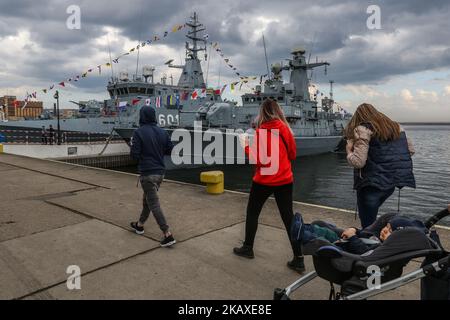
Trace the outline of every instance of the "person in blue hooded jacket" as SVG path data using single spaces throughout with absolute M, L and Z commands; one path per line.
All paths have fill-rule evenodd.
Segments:
M 160 243 L 162 247 L 169 247 L 177 242 L 170 231 L 158 197 L 158 191 L 164 178 L 165 172 L 164 156 L 172 154 L 173 144 L 168 133 L 157 125 L 155 108 L 149 107 L 142 107 L 140 111 L 140 128 L 135 131 L 131 143 L 131 157 L 138 161 L 138 168 L 140 176 L 140 182 L 144 193 L 143 200 L 143 208 L 139 220 L 130 224 L 133 230 L 140 235 L 144 234 L 144 225 L 148 219 L 151 211 L 164 235 L 164 239 Z

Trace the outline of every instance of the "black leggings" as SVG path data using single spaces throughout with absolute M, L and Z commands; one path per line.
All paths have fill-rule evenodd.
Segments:
M 246 227 L 246 235 L 244 244 L 253 247 L 255 237 L 258 225 L 258 219 L 264 204 L 269 197 L 274 194 L 278 208 L 289 238 L 290 240 L 290 232 L 293 215 L 293 201 L 292 196 L 293 188 L 293 184 L 289 184 L 275 187 L 262 185 L 253 182 L 251 189 L 247 208 Z M 298 244 L 291 241 L 291 244 L 294 256 L 302 256 L 301 246 Z

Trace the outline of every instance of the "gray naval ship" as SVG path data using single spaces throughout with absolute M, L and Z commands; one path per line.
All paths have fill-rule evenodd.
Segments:
M 193 137 L 200 131 L 204 132 L 210 129 L 216 129 L 218 135 L 230 136 L 229 131 L 240 129 L 245 131 L 251 128 L 258 114 L 261 103 L 268 98 L 276 100 L 282 108 L 292 128 L 297 144 L 297 156 L 303 156 L 330 152 L 335 150 L 342 138 L 342 130 L 348 122 L 350 115 L 333 111 L 334 100 L 332 90 L 329 97 L 324 97 L 319 103 L 317 94 L 312 97 L 309 91 L 310 83 L 307 73 L 314 68 L 329 65 L 328 62 L 307 63 L 305 55 L 305 49 L 293 49 L 292 56 L 285 65 L 277 64 L 272 65 L 271 74 L 263 85 L 257 85 L 253 93 L 242 95 L 242 107 L 231 101 L 222 100 L 220 90 L 207 89 L 201 65 L 200 54 L 204 53 L 204 59 L 207 59 L 207 39 L 204 26 L 198 21 L 198 17 L 195 13 L 186 24 L 187 29 L 186 56 L 184 65 L 174 65 L 171 60 L 166 63 L 169 68 L 182 69 L 178 83 L 174 86 L 172 77 L 163 76 L 159 82 L 154 80 L 155 67 L 145 66 L 141 75 L 134 75 L 131 79 L 127 73 L 123 72 L 109 81 L 107 88 L 110 98 L 99 104 L 86 109 L 95 112 L 87 112 L 78 118 L 66 119 L 61 122 L 61 129 L 65 131 L 98 132 L 109 133 L 114 131 L 129 143 L 134 131 L 139 127 L 139 112 L 142 107 L 149 106 L 155 108 L 159 125 L 164 128 L 171 134 L 177 129 L 186 129 Z M 42 120 L 12 121 L 0 125 L 27 128 L 39 128 L 51 125 L 56 128 L 56 119 Z M 191 151 L 182 150 L 195 158 L 202 157 L 202 151 L 192 146 Z M 237 155 L 239 147 L 236 134 L 233 134 L 234 148 Z M 283 72 L 290 72 L 289 83 L 283 80 Z M 195 126 L 201 120 L 201 129 Z M 202 149 L 206 148 L 208 144 L 203 142 Z M 227 150 L 223 150 L 223 154 L 227 155 Z
M 277 101 L 281 107 L 293 131 L 297 146 L 297 156 L 310 155 L 334 151 L 342 139 L 342 132 L 352 115 L 346 113 L 334 112 L 333 81 L 330 81 L 330 97 L 323 97 L 319 103 L 319 95 L 317 90 L 311 95 L 310 90 L 310 82 L 308 76 L 308 70 L 322 66 L 329 66 L 328 62 L 307 63 L 304 48 L 297 48 L 292 51 L 292 57 L 285 66 L 276 62 L 271 68 L 271 77 L 264 82 L 264 87 L 256 86 L 255 92 L 251 94 L 246 94 L 242 96 L 243 107 L 238 109 L 237 119 L 240 123 L 244 123 L 259 113 L 259 107 L 263 101 L 269 98 Z M 282 74 L 283 70 L 290 73 L 289 82 L 284 83 Z
M 71 101 L 79 106 L 79 112 L 77 116 L 69 119 L 61 119 L 61 131 L 90 132 L 110 134 L 114 129 L 124 135 L 126 141 L 126 131 L 119 130 L 121 128 L 134 130 L 138 126 L 140 108 L 147 105 L 157 108 L 158 119 L 160 126 L 168 128 L 192 127 L 199 107 L 208 102 L 213 103 L 222 101 L 220 93 L 211 89 L 207 90 L 201 65 L 199 53 L 203 51 L 205 60 L 207 59 L 205 29 L 199 22 L 195 13 L 186 24 L 189 30 L 185 36 L 189 39 L 186 43 L 186 57 L 184 65 L 173 65 L 171 60 L 165 64 L 170 68 L 183 69 L 177 85 L 173 85 L 173 77 L 168 78 L 165 74 L 157 83 L 154 78 L 155 66 L 143 66 L 142 75 L 135 74 L 131 78 L 127 72 L 120 72 L 117 77 L 112 76 L 106 87 L 110 98 L 102 102 L 92 100 L 85 103 L 78 103 Z M 56 129 L 57 123 L 55 117 L 46 116 L 45 119 L 0 122 L 0 128 L 33 129 L 41 129 L 44 125 L 47 129 L 51 125 Z M 194 89 L 199 90 L 199 99 L 191 99 L 191 95 Z
M 256 86 L 254 93 L 242 95 L 242 106 L 221 99 L 220 93 L 207 90 L 207 95 L 196 100 L 181 101 L 174 109 L 170 104 L 156 109 L 159 125 L 167 129 L 171 133 L 176 129 L 182 128 L 190 130 L 193 135 L 200 129 L 194 127 L 194 121 L 201 121 L 202 125 L 200 130 L 215 129 L 226 135 L 228 131 L 239 129 L 245 131 L 251 128 L 258 114 L 261 103 L 268 98 L 276 100 L 282 108 L 286 117 L 292 128 L 297 144 L 297 155 L 301 156 L 318 154 L 334 151 L 342 139 L 342 131 L 348 122 L 351 115 L 333 111 L 334 102 L 331 82 L 330 97 L 325 97 L 319 102 L 317 93 L 311 97 L 308 71 L 321 66 L 329 66 L 328 62 L 307 63 L 305 55 L 305 49 L 300 48 L 293 50 L 291 58 L 286 65 L 278 64 L 272 65 L 270 78 L 261 85 Z M 139 93 L 144 94 L 145 89 L 149 100 L 162 94 L 175 94 L 196 88 L 206 88 L 198 53 L 206 50 L 206 42 L 200 33 L 205 30 L 194 15 L 187 25 L 191 29 L 186 36 L 193 44 L 186 42 L 186 64 L 181 66 L 172 66 L 169 60 L 169 67 L 182 68 L 182 73 L 177 85 L 151 84 L 144 89 L 144 84 L 138 84 L 138 89 L 133 88 L 134 95 Z M 132 137 L 134 130 L 139 127 L 137 116 L 134 122 L 122 123 L 114 129 L 122 138 L 129 142 Z M 130 84 L 119 79 L 108 87 L 111 97 L 118 92 L 119 96 L 131 91 Z M 284 83 L 282 72 L 290 72 L 289 82 Z M 199 157 L 192 147 L 191 152 L 194 157 Z M 137 113 L 139 107 L 129 111 Z M 132 87 L 137 86 L 134 81 Z M 222 154 L 227 154 L 225 149 Z

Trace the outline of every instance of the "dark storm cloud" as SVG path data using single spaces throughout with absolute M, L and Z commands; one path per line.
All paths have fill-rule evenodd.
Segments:
M 21 30 L 27 30 L 34 42 L 54 53 L 43 57 L 33 56 L 33 47 L 26 44 L 18 55 L 27 55 L 26 63 L 22 69 L 24 74 L 51 82 L 57 81 L 80 71 L 66 65 L 71 59 L 91 57 L 96 50 L 108 51 L 106 47 L 101 47 L 93 40 L 105 34 L 104 27 L 110 26 L 120 30 L 120 34 L 133 41 L 142 40 L 184 21 L 193 11 L 197 11 L 201 20 L 207 28 L 211 41 L 218 41 L 226 54 L 243 73 L 251 75 L 265 73 L 264 53 L 260 34 L 252 34 L 251 30 L 259 17 L 271 21 L 266 25 L 265 34 L 270 63 L 286 58 L 294 47 L 303 46 L 312 53 L 311 60 L 324 59 L 331 61 L 330 74 L 338 83 L 378 83 L 395 76 L 432 69 L 448 68 L 450 64 L 449 1 L 370 1 L 350 0 L 338 1 L 330 0 L 308 1 L 297 0 L 283 1 L 237 0 L 209 1 L 193 0 L 183 1 L 169 0 L 165 1 L 123 0 L 105 1 L 61 0 L 16 0 L 0 2 L 0 38 L 16 34 Z M 65 26 L 67 17 L 66 8 L 73 4 L 80 5 L 82 12 L 82 30 L 68 30 Z M 382 30 L 368 30 L 366 26 L 367 15 L 366 10 L 371 3 L 381 6 Z M 185 40 L 182 34 L 176 34 L 165 39 L 164 43 L 175 48 L 180 48 Z M 97 85 L 95 81 L 88 85 Z M 112 43 L 113 47 L 121 44 Z
M 400 4 L 396 1 L 382 1 L 378 3 L 381 8 L 382 30 L 369 30 L 366 25 L 367 15 L 366 10 L 368 5 L 374 3 L 362 1 L 318 1 L 315 5 L 309 6 L 296 3 L 285 4 L 278 7 L 274 5 L 254 9 L 254 15 L 263 14 L 265 9 L 274 16 L 281 15 L 290 18 L 277 24 L 271 24 L 266 31 L 269 55 L 272 59 L 287 58 L 290 50 L 299 44 L 309 50 L 313 49 L 312 60 L 317 56 L 321 59 L 329 60 L 332 64 L 331 69 L 338 82 L 345 83 L 378 82 L 397 75 L 450 66 L 448 52 L 450 36 L 449 9 L 448 2 L 443 1 L 431 2 L 424 8 L 423 1 L 404 1 Z M 384 33 L 396 42 L 394 48 L 387 41 L 383 41 Z M 259 51 L 252 47 L 247 53 Z M 409 33 L 406 37 L 401 35 Z

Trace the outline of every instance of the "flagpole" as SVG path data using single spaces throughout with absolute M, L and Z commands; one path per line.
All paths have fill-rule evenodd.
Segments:
M 208 87 L 209 71 L 210 66 L 211 54 L 212 45 L 211 44 L 209 52 L 209 56 L 207 68 L 206 83 L 206 87 Z
M 218 87 L 220 87 L 221 81 L 221 73 L 222 59 L 219 59 L 219 70 L 218 83 Z
M 268 59 L 265 40 L 264 34 L 262 34 L 263 46 L 264 46 L 265 60 L 266 62 L 267 72 L 270 80 L 270 72 Z
M 118 109 L 118 104 L 117 100 L 118 100 L 117 94 L 116 83 L 114 79 L 113 63 L 112 59 L 111 50 L 110 44 L 109 35 L 107 35 L 108 47 L 110 61 L 111 73 L 111 80 L 114 85 L 114 102 L 116 105 L 115 119 L 119 114 L 119 122 L 120 120 L 120 113 Z M 106 103 L 105 106 L 106 108 Z
M 141 29 L 139 30 L 138 49 L 137 57 L 136 72 L 135 76 L 136 78 L 138 77 L 138 73 L 140 57 L 140 48 L 141 44 L 142 30 L 142 20 L 143 10 L 141 10 L 140 15 L 139 28 Z
M 57 145 L 61 145 L 61 141 L 60 126 L 60 119 L 59 102 L 59 92 L 60 91 L 56 90 L 54 97 L 55 98 L 57 102 L 56 101 L 57 119 Z
M 139 67 L 140 53 L 140 47 L 139 47 L 137 55 L 137 59 L 136 72 L 135 76 L 137 79 Z
M 112 81 L 114 81 L 114 77 L 113 64 L 111 52 L 111 50 L 109 36 L 110 35 L 107 35 L 108 47 L 109 52 L 109 56 L 111 68 L 111 73 Z

